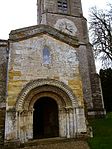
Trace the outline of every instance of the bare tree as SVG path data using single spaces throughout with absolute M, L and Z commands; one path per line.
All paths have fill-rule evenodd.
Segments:
M 109 9 L 107 10 L 98 9 L 95 7 L 91 8 L 90 11 L 90 35 L 93 46 L 94 51 L 96 58 L 100 55 L 101 61 L 102 59 L 102 64 L 108 66 L 112 66 L 112 4 L 110 4 L 108 5 Z

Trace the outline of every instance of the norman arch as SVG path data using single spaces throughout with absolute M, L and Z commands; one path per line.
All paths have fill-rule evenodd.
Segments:
M 37 79 L 39 80 L 34 80 L 30 82 L 27 84 L 26 85 L 22 90 L 19 95 L 17 99 L 16 106 L 16 110 L 18 111 L 29 110 L 25 108 L 27 107 L 28 109 L 28 105 L 31 100 L 31 99 L 34 95 L 35 94 L 43 92 L 52 92 L 58 94 L 60 96 L 62 96 L 64 101 L 65 101 L 67 107 L 67 105 L 69 106 L 71 102 L 71 106 L 76 107 L 78 107 L 78 102 L 76 98 L 75 97 L 75 96 L 72 91 L 69 87 L 70 86 L 68 86 L 62 82 L 56 80 L 50 79 Z M 24 106 L 24 104 L 26 105 L 27 103 L 27 106 Z
M 30 139 L 35 139 L 33 138 L 34 134 L 33 129 L 34 125 L 33 124 L 34 113 L 35 108 L 34 106 L 36 102 L 41 101 L 41 99 L 51 99 L 57 104 L 58 112 L 58 118 L 59 130 L 56 131 L 59 131 L 59 137 L 73 138 L 76 137 L 76 134 L 78 130 L 78 126 L 77 121 L 78 117 L 77 112 L 78 114 L 79 110 L 83 110 L 83 108 L 79 107 L 77 100 L 72 91 L 67 85 L 62 82 L 51 79 L 39 79 L 30 82 L 23 88 L 17 99 L 16 106 L 16 114 L 17 124 L 16 122 L 17 130 L 16 128 L 17 132 L 16 131 L 17 137 L 18 139 L 23 142 L 27 141 Z M 83 111 L 82 113 L 83 117 L 84 115 Z

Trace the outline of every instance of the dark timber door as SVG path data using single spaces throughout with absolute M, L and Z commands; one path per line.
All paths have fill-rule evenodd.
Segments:
M 34 139 L 41 138 L 48 138 L 55 137 L 59 136 L 59 130 L 58 113 L 58 106 L 56 102 L 52 98 L 46 97 L 42 97 L 44 98 L 41 98 L 35 102 L 34 107 L 33 124 L 33 137 Z

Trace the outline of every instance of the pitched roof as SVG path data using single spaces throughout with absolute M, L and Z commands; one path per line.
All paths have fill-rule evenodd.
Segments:
M 10 32 L 9 41 L 16 42 L 22 40 L 27 40 L 25 39 L 31 38 L 37 36 L 41 34 L 46 34 L 53 37 L 54 38 L 62 41 L 66 43 L 71 45 L 72 46 L 78 47 L 79 45 L 77 37 L 69 35 L 58 30 L 52 27 L 47 25 L 44 25 L 40 24 L 42 25 L 37 25 L 33 26 L 20 29 L 14 30 L 13 30 Z

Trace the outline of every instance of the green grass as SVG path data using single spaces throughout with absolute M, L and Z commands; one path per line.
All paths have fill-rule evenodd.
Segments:
M 108 113 L 106 117 L 107 118 L 99 119 L 91 120 L 90 123 L 91 127 L 92 125 L 93 131 L 93 138 L 88 139 L 88 143 L 89 143 L 91 149 L 112 149 L 112 113 Z

